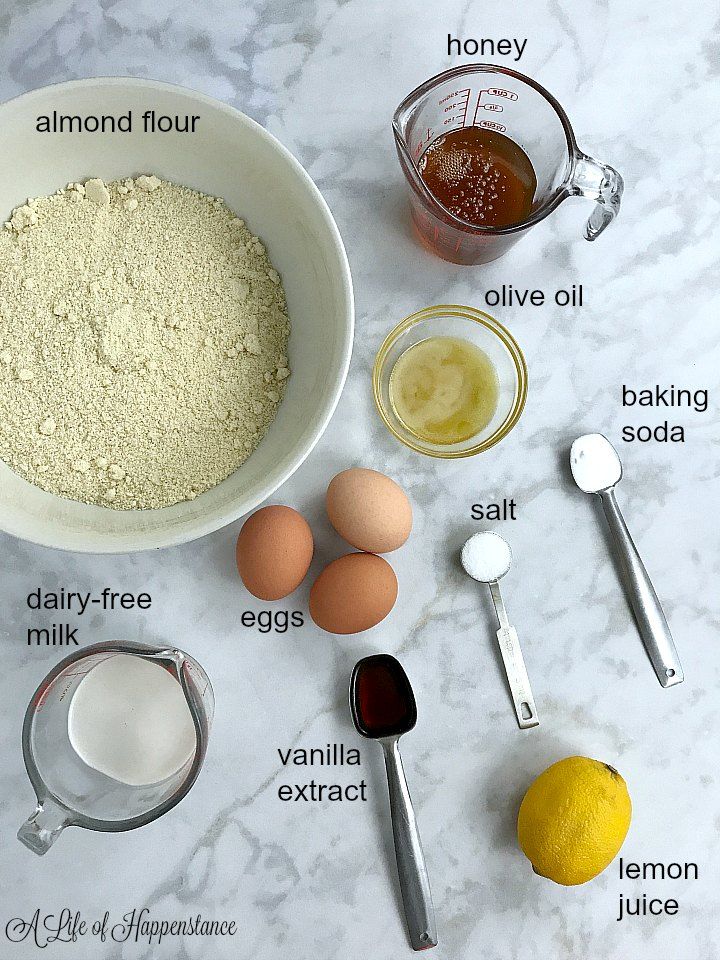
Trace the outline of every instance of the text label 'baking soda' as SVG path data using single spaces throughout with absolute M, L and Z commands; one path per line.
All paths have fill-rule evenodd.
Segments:
M 648 415 L 644 412 L 649 408 L 660 410 L 670 409 L 677 410 L 685 410 L 697 414 L 707 413 L 709 402 L 709 391 L 705 389 L 687 388 L 672 384 L 665 386 L 657 384 L 631 388 L 623 383 L 621 399 L 623 408 L 643 408 L 643 420 Z M 677 423 L 672 423 L 666 418 L 659 422 L 625 425 L 622 429 L 622 439 L 626 442 L 639 441 L 643 443 L 651 441 L 663 443 L 684 443 L 686 438 L 685 425 Z

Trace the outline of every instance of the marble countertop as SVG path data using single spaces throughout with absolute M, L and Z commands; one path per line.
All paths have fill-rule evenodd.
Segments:
M 332 422 L 315 452 L 274 498 L 304 511 L 317 534 L 319 559 L 343 550 L 323 515 L 322 492 L 334 473 L 356 463 L 386 471 L 406 488 L 415 506 L 413 539 L 394 557 L 401 597 L 389 620 L 365 635 L 336 639 L 311 626 L 281 635 L 238 629 L 238 614 L 254 607 L 236 579 L 233 555 L 238 523 L 190 545 L 154 553 L 102 558 L 56 552 L 1 536 L 4 672 L 0 733 L 2 778 L 0 881 L 2 958 L 232 958 L 236 960 L 393 960 L 410 954 L 401 915 L 380 752 L 355 736 L 346 707 L 346 688 L 352 666 L 361 655 L 385 650 L 400 657 L 415 687 L 420 721 L 402 748 L 432 881 L 440 938 L 436 960 L 713 960 L 720 955 L 720 832 L 717 495 L 718 146 L 716 9 L 704 0 L 688 11 L 669 0 L 587 2 L 396 4 L 378 0 L 185 3 L 131 0 L 9 0 L 0 19 L 0 98 L 49 83 L 91 75 L 139 75 L 184 84 L 229 102 L 261 122 L 299 158 L 325 195 L 345 240 L 356 288 L 357 336 L 349 379 Z M 154 600 L 150 613 L 95 616 L 82 630 L 85 641 L 123 637 L 176 643 L 200 659 L 216 688 L 217 710 L 205 769 L 179 808 L 142 830 L 116 835 L 70 830 L 42 860 L 17 843 L 14 833 L 35 804 L 19 751 L 22 714 L 33 689 L 58 658 L 56 650 L 27 651 L 27 593 L 58 588 L 149 590 Z M 396 103 L 425 77 L 470 58 L 447 57 L 447 36 L 529 39 L 517 67 L 550 88 L 566 107 L 582 149 L 618 167 L 627 183 L 620 220 L 593 245 L 580 237 L 590 202 L 569 200 L 499 262 L 475 269 L 444 264 L 420 248 L 409 228 L 404 188 L 388 124 Z M 525 351 L 530 371 L 530 396 L 519 426 L 500 446 L 468 462 L 438 462 L 406 451 L 387 433 L 374 410 L 369 384 L 373 356 L 383 336 L 398 319 L 432 302 L 481 304 L 484 290 L 504 284 L 548 290 L 583 283 L 585 306 L 495 309 Z M 583 753 L 614 764 L 628 781 L 635 815 L 622 855 L 629 861 L 697 862 L 698 881 L 620 881 L 616 863 L 591 884 L 566 890 L 534 875 L 514 841 L 516 811 L 527 784 L 551 761 Z M 566 462 L 573 437 L 600 430 L 618 444 L 626 469 L 619 498 L 666 609 L 685 668 L 686 683 L 664 692 L 648 663 L 613 567 L 597 505 L 573 488 Z M 492 525 L 471 520 L 472 503 L 515 497 L 518 518 L 496 526 L 510 539 L 516 560 L 503 589 L 523 644 L 542 725 L 524 733 L 516 728 L 497 656 L 489 599 L 459 569 L 458 548 L 469 534 Z M 235 919 L 241 932 L 234 938 L 167 940 L 160 948 L 86 940 L 41 949 L 3 939 L 7 920 L 71 908 L 92 919 L 146 906 L 155 918 Z M 360 747 L 368 803 L 283 804 L 276 788 L 295 779 L 357 780 L 357 768 L 282 770 L 276 748 L 323 746 L 330 741 Z M 621 384 L 640 388 L 658 384 L 709 388 L 708 412 L 622 410 Z M 619 893 L 678 898 L 679 915 L 617 920 Z M 622 426 L 668 420 L 686 425 L 685 444 L 622 443 Z M 292 606 L 307 607 L 307 585 Z

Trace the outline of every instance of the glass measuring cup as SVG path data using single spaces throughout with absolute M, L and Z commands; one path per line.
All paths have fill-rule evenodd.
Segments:
M 596 161 L 579 150 L 567 115 L 554 97 L 537 82 L 513 70 L 488 64 L 470 64 L 456 67 L 427 80 L 405 98 L 394 113 L 393 130 L 401 167 L 409 184 L 412 219 L 423 243 L 441 258 L 460 264 L 486 263 L 501 257 L 516 241 L 570 196 L 584 196 L 597 202 L 585 228 L 585 239 L 594 241 L 618 214 L 623 190 L 623 178 L 614 168 Z M 459 218 L 438 202 L 419 175 L 418 162 L 429 145 L 448 131 L 471 126 L 481 127 L 507 136 L 524 150 L 534 169 L 538 183 L 530 214 L 523 221 L 503 227 L 476 226 Z
M 38 799 L 36 809 L 18 831 L 18 840 L 39 855 L 45 854 L 66 826 L 80 826 L 91 830 L 117 832 L 143 826 L 167 812 L 185 796 L 195 782 L 204 759 L 214 710 L 214 697 L 207 674 L 194 659 L 176 648 L 165 648 L 126 641 L 111 641 L 90 646 L 64 659 L 45 678 L 35 692 L 27 708 L 23 725 L 22 742 L 25 767 Z M 196 751 L 179 770 L 161 782 L 137 787 L 122 783 L 87 765 L 73 749 L 68 735 L 68 714 L 73 695 L 85 675 L 102 661 L 118 654 L 128 654 L 154 661 L 170 672 L 181 685 L 195 727 Z

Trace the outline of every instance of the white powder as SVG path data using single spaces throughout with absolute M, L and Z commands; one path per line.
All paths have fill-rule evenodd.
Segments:
M 578 438 L 572 443 L 570 459 L 572 473 L 578 487 L 585 492 L 594 492 L 607 489 L 619 481 L 622 471 L 618 455 L 611 443 L 602 434 L 589 434 Z
M 486 583 L 499 579 L 506 574 L 510 567 L 512 559 L 512 554 L 508 543 L 497 534 L 490 532 L 482 532 L 474 535 L 466 542 L 462 550 L 461 561 L 466 572 L 474 579 Z
M 282 284 L 261 243 L 222 201 L 148 175 L 106 184 L 98 178 L 72 184 L 50 197 L 32 199 L 14 211 L 0 237 L 0 456 L 13 470 L 44 489 L 69 498 L 120 509 L 157 508 L 193 498 L 226 478 L 251 454 L 274 418 L 289 374 L 287 346 L 290 329 Z
M 179 682 L 161 665 L 131 654 L 117 654 L 97 663 L 80 682 L 71 700 L 68 716 L 68 735 L 74 750 L 87 765 L 122 783 L 137 786 L 161 782 L 181 769 L 196 750 L 196 732 L 191 713 Z

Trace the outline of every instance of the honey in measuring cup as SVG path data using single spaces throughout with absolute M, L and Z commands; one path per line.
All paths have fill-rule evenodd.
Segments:
M 419 174 L 431 193 L 444 207 L 461 220 L 480 227 L 506 227 L 520 222 L 530 215 L 537 186 L 537 179 L 530 159 L 520 146 L 502 133 L 475 126 L 471 126 L 453 130 L 440 136 L 428 146 L 418 162 Z
M 620 208 L 624 182 L 617 170 L 590 157 L 578 148 L 569 120 L 557 100 L 536 81 L 513 70 L 491 64 L 463 64 L 426 80 L 401 101 L 393 116 L 393 130 L 400 164 L 409 186 L 412 219 L 422 242 L 435 254 L 457 264 L 483 264 L 498 258 L 569 196 L 583 196 L 596 202 L 585 228 L 585 239 L 594 241 L 614 219 Z

